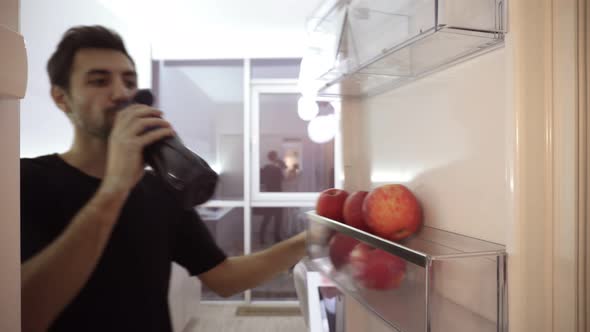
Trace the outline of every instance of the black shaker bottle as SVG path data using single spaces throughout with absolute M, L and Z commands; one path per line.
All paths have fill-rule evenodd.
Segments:
M 218 174 L 199 156 L 183 145 L 179 137 L 173 136 L 158 141 L 147 147 L 144 151 L 144 157 L 147 163 L 170 190 L 177 200 L 186 210 L 205 202 L 211 198 L 215 190 L 218 179 Z M 133 99 L 133 102 L 152 106 L 154 99 L 152 93 L 146 89 L 140 89 Z

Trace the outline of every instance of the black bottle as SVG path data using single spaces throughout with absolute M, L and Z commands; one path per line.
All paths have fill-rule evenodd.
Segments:
M 167 186 L 179 202 L 185 209 L 189 209 L 195 206 L 203 203 L 210 199 L 214 193 L 218 179 L 218 174 L 210 168 L 206 161 L 190 150 L 183 145 L 179 137 L 173 136 L 154 143 L 146 148 L 144 152 L 144 157 L 147 163 Z M 152 93 L 149 90 L 143 89 L 138 91 L 133 100 L 134 102 L 151 106 L 154 100 Z

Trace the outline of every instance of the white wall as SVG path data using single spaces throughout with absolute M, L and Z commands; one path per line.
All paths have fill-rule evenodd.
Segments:
M 19 100 L 0 100 L 0 154 L 2 158 L 0 165 L 0 292 L 0 331 L 20 331 L 20 241 L 20 214 L 19 195 L 20 191 L 19 180 Z M 2 0 L 0 4 L 0 24 L 4 25 L 15 31 L 19 31 L 18 15 L 19 0 Z
M 508 220 L 511 216 L 511 190 L 509 178 L 512 161 L 510 157 L 509 118 L 506 105 L 506 60 L 504 48 L 381 95 L 364 100 L 356 108 L 347 111 L 358 112 L 353 124 L 345 124 L 345 135 L 360 139 L 356 152 L 345 151 L 344 165 L 347 170 L 348 187 L 372 187 L 385 183 L 405 183 L 413 190 L 423 204 L 426 225 L 499 243 L 506 244 Z
M 21 104 L 21 156 L 28 157 L 57 152 L 63 152 L 69 148 L 73 136 L 72 128 L 68 120 L 53 103 L 49 94 L 50 84 L 45 68 L 47 61 L 54 50 L 62 35 L 70 26 L 79 25 L 101 24 L 113 29 L 121 34 L 131 55 L 135 60 L 139 76 L 139 87 L 151 87 L 151 65 L 150 44 L 141 31 L 128 24 L 124 18 L 118 16 L 105 7 L 97 0 L 78 1 L 68 0 L 42 1 L 30 0 L 21 0 L 21 21 L 22 33 L 26 41 L 29 58 L 29 78 L 26 95 Z

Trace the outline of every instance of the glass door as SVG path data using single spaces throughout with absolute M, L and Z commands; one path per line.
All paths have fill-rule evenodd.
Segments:
M 301 96 L 295 83 L 277 81 L 251 85 L 251 148 L 250 173 L 251 183 L 250 190 L 251 204 L 250 229 L 251 248 L 253 252 L 264 249 L 305 230 L 306 226 L 306 212 L 314 209 L 316 199 L 321 191 L 335 186 L 335 142 L 337 126 L 322 129 L 334 131 L 332 138 L 319 142 L 314 141 L 309 131 L 311 123 L 300 118 L 298 110 Z M 270 282 L 254 289 L 246 297 L 253 302 L 297 300 L 291 274 L 287 271 Z M 316 117 L 325 117 L 337 121 L 335 101 L 326 99 L 314 101 L 318 113 Z

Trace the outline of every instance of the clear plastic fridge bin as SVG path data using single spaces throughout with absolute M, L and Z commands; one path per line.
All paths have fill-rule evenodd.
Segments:
M 393 328 L 403 332 L 468 332 L 490 332 L 507 331 L 506 302 L 507 298 L 505 246 L 425 226 L 416 234 L 400 243 L 392 242 L 333 220 L 322 217 L 313 212 L 308 212 L 308 269 L 322 273 L 333 281 L 345 293 L 351 296 Z M 329 253 L 331 239 L 338 234 L 351 237 L 372 248 L 380 249 L 405 261 L 405 271 L 402 275 L 401 283 L 395 287 L 387 289 L 375 289 L 363 283 L 352 263 L 349 262 L 336 268 L 332 263 Z
M 369 96 L 424 76 L 499 46 L 504 43 L 506 0 L 331 0 L 309 20 L 308 27 L 311 35 L 318 33 L 331 36 L 331 42 L 319 47 L 322 51 L 322 72 L 314 76 L 324 83 L 320 95 Z M 362 79 L 365 75 L 389 76 L 389 79 L 377 78 L 381 83 L 376 85 L 373 80 Z
M 352 70 L 356 64 L 349 63 L 351 59 L 342 57 L 341 46 L 341 32 L 344 28 L 346 20 L 347 5 L 347 1 L 341 0 L 325 0 L 321 5 L 307 21 L 308 39 L 308 48 L 303 59 L 304 68 L 302 68 L 301 76 L 305 79 L 320 80 L 324 82 L 329 82 Z

